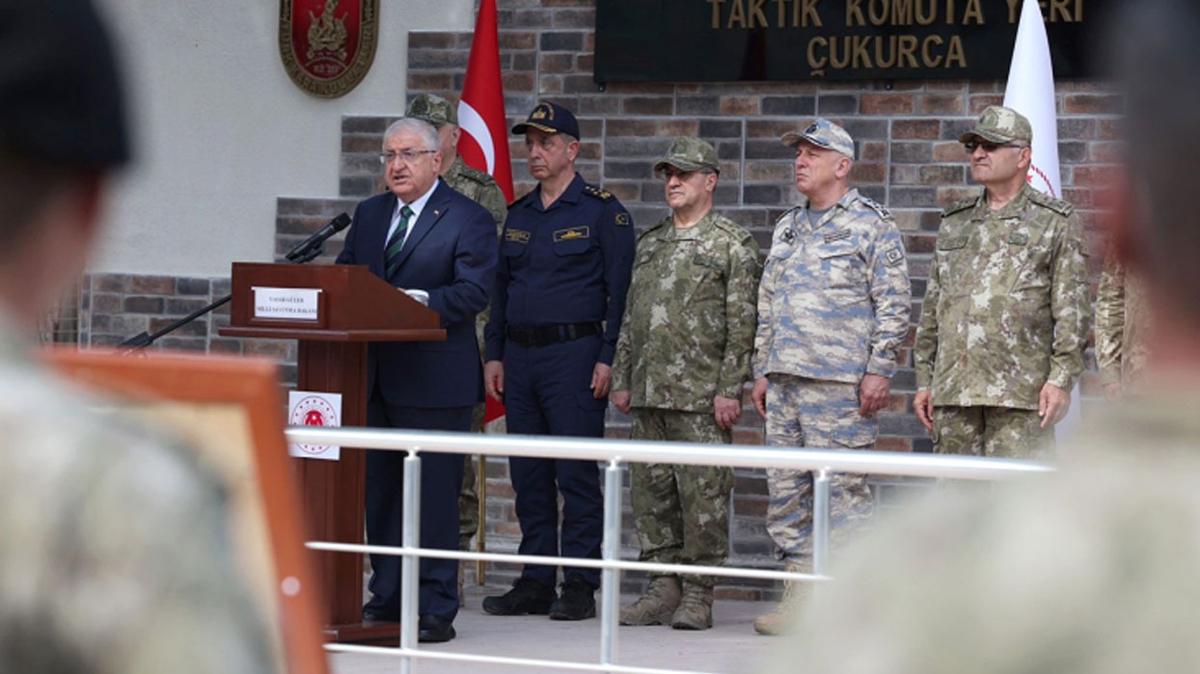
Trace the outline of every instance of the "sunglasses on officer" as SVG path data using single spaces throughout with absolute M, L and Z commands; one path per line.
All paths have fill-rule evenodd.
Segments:
M 973 153 L 977 148 L 981 148 L 987 153 L 991 153 L 1001 148 L 1023 148 L 1028 146 L 1019 142 L 999 143 L 995 143 L 988 141 L 974 138 L 963 143 L 964 148 L 968 154 Z

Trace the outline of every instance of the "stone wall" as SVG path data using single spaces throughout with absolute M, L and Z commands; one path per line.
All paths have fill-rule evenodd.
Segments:
M 661 182 L 653 178 L 651 167 L 676 135 L 699 135 L 716 145 L 722 164 L 717 209 L 750 229 L 764 247 L 769 242 L 774 219 L 800 199 L 792 184 L 792 153 L 777 140 L 784 131 L 800 128 L 817 113 L 842 123 L 857 140 L 859 156 L 852 177 L 859 189 L 890 208 L 903 232 L 913 284 L 914 320 L 919 316 L 941 206 L 973 194 L 959 135 L 985 106 L 1001 102 L 1004 83 L 993 81 L 952 81 L 841 83 L 612 84 L 602 91 L 592 80 L 594 6 L 592 0 L 501 0 L 500 7 L 501 59 L 509 121 L 514 124 L 540 99 L 551 99 L 577 112 L 583 138 L 578 168 L 585 178 L 617 194 L 642 229 L 666 215 Z M 110 345 L 141 330 L 155 329 L 228 292 L 228 279 L 104 274 L 87 277 L 81 294 L 80 335 L 84 345 Z M 1115 113 L 1121 101 L 1101 82 L 1059 82 L 1058 87 L 1059 137 L 1065 197 L 1079 208 L 1091 239 L 1093 273 L 1098 267 L 1104 242 L 1098 228 L 1097 193 L 1110 173 L 1117 145 Z M 342 125 L 340 164 L 339 196 L 327 199 L 279 198 L 275 225 L 278 256 L 341 211 L 351 212 L 356 201 L 381 189 L 378 155 L 382 133 L 392 118 L 346 116 Z M 408 35 L 408 94 L 432 92 L 454 99 L 461 88 L 472 34 L 418 32 Z M 763 527 L 767 495 L 761 471 L 738 471 L 732 524 L 734 563 L 771 566 L 771 546 Z M 218 353 L 266 355 L 281 360 L 285 385 L 295 380 L 295 345 L 217 337 L 216 329 L 228 321 L 227 312 L 219 312 L 160 342 L 162 348 Z M 929 452 L 931 444 L 910 411 L 913 386 L 909 332 L 888 409 L 882 414 L 879 449 Z M 506 463 L 498 459 L 489 464 L 488 548 L 512 551 L 518 536 Z M 881 507 L 890 507 L 915 485 L 898 478 L 873 480 Z M 738 444 L 762 443 L 762 421 L 749 407 L 734 435 Z M 524 144 L 514 136 L 511 145 L 518 195 L 533 188 L 524 167 Z M 774 592 L 770 583 L 737 583 L 724 587 L 723 595 L 751 598 Z M 608 434 L 617 438 L 628 433 L 628 420 L 610 408 Z M 625 525 L 627 554 L 636 554 L 629 517 Z M 1093 372 L 1082 382 L 1085 396 L 1097 389 Z M 510 578 L 512 569 L 495 569 L 492 580 Z M 326 245 L 329 252 L 340 250 L 340 238 Z

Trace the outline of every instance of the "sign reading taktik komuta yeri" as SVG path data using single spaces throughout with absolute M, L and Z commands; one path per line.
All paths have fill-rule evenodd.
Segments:
M 669 82 L 783 80 L 1003 79 L 1007 74 L 1023 0 L 597 0 L 595 78 L 598 83 L 645 81 Z M 1107 0 L 1042 0 L 1038 3 L 1046 24 L 1056 78 L 1076 78 L 1094 76 L 1093 41 L 1103 21 Z

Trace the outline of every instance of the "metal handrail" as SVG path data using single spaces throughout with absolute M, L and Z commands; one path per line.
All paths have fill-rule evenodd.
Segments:
M 830 473 L 837 472 L 994 481 L 1047 473 L 1054 469 L 1043 463 L 976 457 L 907 454 L 877 451 L 735 446 L 562 437 L 470 434 L 396 429 L 289 427 L 285 433 L 290 443 L 366 448 L 409 452 L 404 461 L 402 543 L 400 547 L 313 541 L 306 544 L 309 549 L 402 556 L 400 649 L 326 644 L 328 651 L 384 653 L 401 657 L 401 673 L 413 672 L 414 660 L 422 658 L 626 674 L 688 674 L 681 671 L 619 665 L 615 662 L 620 570 L 636 570 L 819 582 L 828 581 Z M 661 564 L 620 560 L 621 464 L 625 462 L 682 464 L 758 468 L 766 467 L 810 471 L 814 473 L 813 532 L 813 574 L 741 568 Z M 601 560 L 426 549 L 419 547 L 420 452 L 434 452 L 605 461 L 604 532 Z M 424 651 L 417 649 L 417 557 L 541 564 L 551 561 L 601 570 L 601 648 L 599 664 Z
M 993 481 L 1052 471 L 1053 467 L 1035 462 L 952 455 L 937 455 L 865 450 L 844 450 L 640 441 L 550 436 L 476 434 L 351 427 L 331 428 L 294 426 L 287 429 L 288 442 L 378 449 L 432 451 L 450 453 L 648 463 L 667 463 L 755 468 L 769 467 L 805 471 L 824 470 L 839 472 Z

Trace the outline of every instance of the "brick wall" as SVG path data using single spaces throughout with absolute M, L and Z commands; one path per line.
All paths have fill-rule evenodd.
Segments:
M 652 177 L 652 165 L 676 135 L 699 135 L 716 145 L 722 164 L 717 209 L 750 229 L 765 247 L 775 218 L 800 199 L 792 184 L 791 152 L 777 138 L 819 113 L 842 123 L 858 142 L 859 158 L 852 176 L 857 187 L 892 210 L 904 235 L 913 282 L 914 320 L 919 314 L 941 206 L 972 194 L 959 135 L 985 106 L 1001 102 L 1003 83 L 992 81 L 805 83 L 611 84 L 603 91 L 592 81 L 594 0 L 500 0 L 500 41 L 507 109 L 513 124 L 544 97 L 575 110 L 583 136 L 578 168 L 585 178 L 617 194 L 642 228 L 665 216 L 661 182 Z M 141 330 L 154 329 L 228 292 L 228 278 L 184 278 L 101 274 L 85 278 L 80 301 L 80 340 L 84 345 L 109 345 Z M 1080 209 L 1091 240 L 1093 272 L 1104 243 L 1097 227 L 1097 191 L 1107 177 L 1115 156 L 1117 96 L 1100 82 L 1059 82 L 1059 135 L 1065 197 Z M 346 116 L 341 131 L 340 180 L 337 198 L 279 199 L 275 225 L 277 258 L 301 239 L 382 186 L 377 159 L 382 133 L 393 117 Z M 409 34 L 408 95 L 430 91 L 453 99 L 461 89 L 471 41 L 471 33 L 429 32 Z M 734 564 L 772 565 L 764 525 L 766 490 L 761 471 L 738 471 L 732 524 Z M 283 361 L 285 384 L 294 381 L 295 346 L 284 342 L 230 340 L 215 335 L 218 327 L 228 321 L 228 312 L 220 312 L 161 342 L 162 348 L 270 355 Z M 889 408 L 881 417 L 880 449 L 929 452 L 930 443 L 912 415 L 911 330 Z M 518 534 L 505 462 L 489 463 L 489 549 L 514 550 Z M 873 482 L 880 505 L 888 508 L 916 487 L 905 480 L 878 479 Z M 754 444 L 762 442 L 762 421 L 748 408 L 736 431 L 735 442 Z M 524 144 L 516 137 L 511 144 L 518 195 L 534 187 L 524 167 Z M 772 584 L 746 582 L 728 585 L 722 594 L 751 598 L 774 593 Z M 627 435 L 627 419 L 610 408 L 609 435 Z M 624 526 L 628 556 L 636 554 L 629 517 Z M 1097 388 L 1093 373 L 1082 382 L 1085 395 Z M 494 569 L 493 581 L 511 577 L 511 569 Z M 329 252 L 340 250 L 340 238 L 326 245 Z M 396 116 L 403 113 L 403 101 L 396 101 Z

